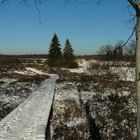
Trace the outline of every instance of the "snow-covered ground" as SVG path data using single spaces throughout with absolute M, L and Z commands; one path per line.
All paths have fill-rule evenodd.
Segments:
M 15 73 L 15 77 L 16 79 L 10 78 L 4 78 L 0 79 L 0 87 L 1 85 L 0 92 L 0 120 L 4 117 L 15 108 L 27 98 L 39 85 L 42 80 L 41 79 L 37 81 L 35 80 L 29 81 L 31 80 L 26 81 L 26 79 L 24 82 L 24 77 L 32 76 L 39 75 L 46 75 L 46 73 L 42 73 L 44 72 L 38 70 L 34 68 L 27 68 L 24 70 L 18 70 L 12 71 L 7 73 L 10 75 L 11 73 L 13 76 L 13 72 Z M 16 74 L 23 76 L 23 80 L 21 81 L 18 80 L 18 76 L 16 77 Z
M 136 116 L 137 112 L 136 99 L 136 94 L 135 87 L 116 87 L 108 88 L 106 87 L 102 88 L 98 88 L 98 86 L 93 83 L 88 82 L 88 85 L 87 85 L 90 90 L 88 92 L 84 90 L 83 85 L 84 83 L 79 86 L 82 100 L 83 100 L 84 104 L 88 104 L 88 105 L 90 109 L 90 113 L 92 117 L 95 121 L 98 128 L 100 128 L 99 132 L 100 132 L 101 139 L 110 139 L 108 140 L 117 139 L 136 139 Z M 93 86 L 94 88 L 91 87 Z
M 78 104 L 80 97 L 85 107 L 89 108 L 88 113 L 89 114 L 85 114 L 85 118 L 89 118 L 87 117 L 90 116 L 91 122 L 95 122 L 100 135 L 101 139 L 106 139 L 110 140 L 115 139 L 136 139 L 136 120 L 137 108 L 136 104 L 135 71 L 135 67 L 130 67 L 129 63 L 122 62 L 114 64 L 112 61 L 109 65 L 108 62 L 100 62 L 82 59 L 79 63 L 80 68 L 76 69 L 66 69 L 73 73 L 84 73 L 88 75 L 100 77 L 104 75 L 110 76 L 110 79 L 107 81 L 99 79 L 97 80 L 97 84 L 89 80 L 82 81 L 78 83 L 74 82 L 75 83 L 62 83 L 58 85 L 54 102 L 54 117 L 52 121 L 54 121 L 54 135 L 56 139 L 62 138 L 66 138 L 66 133 L 70 133 L 69 137 L 74 134 L 67 130 L 71 130 L 71 124 L 69 129 L 68 125 L 69 119 L 74 128 L 77 123 L 77 129 L 80 122 L 75 123 L 75 116 L 73 115 L 73 111 L 69 109 L 69 112 L 66 111 L 66 106 L 70 106 L 73 108 L 73 99 Z M 89 71 L 90 64 L 99 64 L 99 69 L 94 68 L 96 72 L 94 74 L 94 69 Z M 118 78 L 114 79 L 112 75 L 116 75 Z M 91 127 L 93 128 L 94 124 L 91 123 Z M 86 124 L 87 129 L 91 128 Z M 60 135 L 59 129 L 62 130 Z M 90 133 L 87 133 L 90 138 Z M 68 114 L 72 111 L 71 115 Z M 78 94 L 79 90 L 80 92 L 78 97 Z M 82 136 L 82 131 L 80 136 L 78 137 Z M 86 110 L 81 110 L 84 112 Z
M 53 117 L 51 121 L 52 122 L 53 134 L 53 139 L 59 140 L 60 139 L 64 139 L 62 140 L 69 139 L 74 139 L 74 140 L 78 139 L 87 140 L 85 139 L 90 139 L 90 134 L 89 125 L 87 119 L 86 114 L 83 107 L 80 102 L 79 96 L 79 92 L 77 91 L 77 87 L 75 84 L 71 83 L 68 83 L 64 82 L 66 83 L 61 83 L 57 84 L 56 89 L 53 106 Z
M 26 67 L 26 71 L 27 70 L 36 74 L 41 75 L 45 75 L 47 74 L 43 72 L 34 68 Z
M 70 69 L 64 68 L 63 69 L 63 70 L 67 70 L 73 73 L 85 73 L 89 74 L 89 71 L 87 70 L 91 63 L 95 63 L 98 61 L 94 60 L 88 60 L 88 61 L 84 59 L 79 59 L 77 60 L 79 67 L 79 68 L 72 69 L 68 68 Z
M 15 79 L 1 79 L 0 82 L 1 82 L 0 86 L 1 84 L 0 93 L 0 102 L 4 104 L 0 104 L 0 120 L 4 117 L 11 111 L 26 99 L 37 86 L 38 85 L 34 82 L 17 82 L 17 80 Z
M 72 69 L 63 68 L 63 70 L 67 70 L 73 73 L 84 73 L 90 75 L 98 75 L 96 74 L 102 75 L 107 73 L 107 71 L 111 73 L 111 74 L 115 74 L 120 77 L 118 78 L 121 80 L 127 81 L 131 81 L 134 82 L 135 80 L 135 68 L 133 67 L 129 67 L 130 63 L 126 62 L 119 62 L 121 63 L 115 62 L 103 62 L 92 59 L 90 60 L 83 59 L 79 59 L 77 60 L 79 67 L 80 68 Z M 100 65 L 96 67 L 94 69 L 90 68 L 91 65 Z M 106 67 L 106 69 L 104 69 L 102 67 L 104 64 L 104 68 Z M 107 67 L 108 65 L 108 71 L 107 69 L 106 65 Z M 117 66 L 114 66 L 115 65 Z
M 120 80 L 126 81 L 130 81 L 134 82 L 135 80 L 135 68 L 131 67 L 110 67 L 110 70 L 112 74 L 117 74 L 119 76 Z
M 22 70 L 15 70 L 14 73 L 15 73 L 23 75 L 37 75 L 35 74 L 41 75 L 45 75 L 47 74 L 41 71 L 36 69 L 37 68 L 26 67 L 25 70 L 20 71 Z
M 106 139 L 110 140 L 115 139 L 136 139 L 136 112 L 137 114 L 136 105 L 136 93 L 134 84 L 135 78 L 135 68 L 127 66 L 130 64 L 126 64 L 120 65 L 111 63 L 108 70 L 109 74 L 116 74 L 119 78 L 117 82 L 111 76 L 110 83 L 105 83 L 99 80 L 95 84 L 95 81 L 85 80 L 79 81 L 81 80 L 70 82 L 61 82 L 57 84 L 53 106 L 53 116 L 52 120 L 53 132 L 53 138 L 57 140 L 60 139 L 81 139 L 85 140 L 93 138 L 91 128 L 96 127 L 97 131 L 100 133 L 101 139 Z M 1 85 L 0 94 L 0 114 L 4 114 L 3 109 L 8 112 L 25 100 L 31 93 L 33 91 L 37 88 L 38 84 L 31 82 L 17 82 L 17 79 L 7 79 L 5 78 L 0 80 L 0 87 Z M 89 69 L 91 64 L 98 64 L 103 65 L 108 62 L 102 62 L 91 60 L 79 59 L 78 62 L 80 67 L 77 69 L 65 69 L 73 73 L 79 73 L 78 77 L 83 72 L 85 77 L 87 73 L 88 77 L 92 76 L 97 76 L 97 68 L 95 72 Z M 41 76 L 49 75 L 35 68 L 27 67 L 23 70 L 15 70 L 14 72 L 21 75 L 26 76 L 43 75 Z M 98 74 L 103 75 L 108 72 L 104 69 L 99 69 Z M 12 108 L 8 108 L 12 105 Z M 72 76 L 77 76 L 76 74 Z M 51 74 L 48 76 L 52 76 Z M 44 88 L 41 89 L 44 90 Z
M 80 139 L 86 140 L 91 138 L 93 133 L 95 132 L 91 132 L 91 128 L 96 128 L 100 135 L 100 139 L 106 139 L 110 140 L 115 139 L 136 139 L 136 112 L 137 114 L 136 105 L 136 93 L 134 89 L 130 87 L 125 87 L 109 88 L 105 87 L 99 88 L 98 83 L 94 83 L 89 80 L 88 84 L 84 83 L 78 83 L 64 82 L 57 84 L 55 96 L 53 106 L 54 111 L 53 115 L 53 119 L 51 120 L 53 128 L 53 133 L 54 139 L 67 139 L 68 137 L 71 139 Z M 86 85 L 89 90 L 88 91 L 84 89 L 84 84 Z M 89 108 L 88 113 L 86 110 L 88 106 Z

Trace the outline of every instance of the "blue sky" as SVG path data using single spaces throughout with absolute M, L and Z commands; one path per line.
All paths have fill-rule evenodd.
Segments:
M 127 0 L 105 0 L 99 5 L 96 4 L 96 0 L 78 0 L 81 1 L 86 2 L 85 4 L 72 2 L 66 4 L 65 0 L 48 0 L 45 4 L 40 6 L 41 16 L 41 24 L 39 23 L 39 19 L 37 11 L 33 6 L 23 6 L 20 4 L 18 4 L 18 0 L 12 0 L 4 7 L 0 7 L 0 53 L 9 54 L 29 54 L 40 53 L 47 54 L 48 50 L 53 34 L 56 33 L 58 36 L 62 49 L 64 46 L 65 41 L 68 37 L 74 49 L 76 54 L 95 54 L 101 45 L 109 43 L 115 43 L 119 40 L 127 40 L 127 39 L 131 33 L 132 27 L 133 25 L 127 22 L 132 18 L 130 14 L 127 9 L 128 4 Z

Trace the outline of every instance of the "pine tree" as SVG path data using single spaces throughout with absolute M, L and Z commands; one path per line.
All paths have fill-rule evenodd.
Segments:
M 73 59 L 74 57 L 74 53 L 73 55 L 74 50 L 73 50 L 71 45 L 68 39 L 67 38 L 65 45 L 65 47 L 63 51 L 63 55 L 66 60 Z
M 74 51 L 71 45 L 71 44 L 67 38 L 63 52 L 63 55 L 65 63 L 64 65 L 67 67 L 72 68 L 77 67 L 77 63 L 75 62 Z
M 59 40 L 56 34 L 53 35 L 55 36 L 53 36 L 49 50 L 48 57 L 48 65 L 53 66 L 58 66 L 59 65 L 58 62 L 61 58 L 62 56 L 60 45 Z

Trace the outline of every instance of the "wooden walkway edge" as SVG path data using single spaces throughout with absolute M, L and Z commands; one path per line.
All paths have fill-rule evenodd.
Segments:
M 50 79 L 48 79 L 42 82 L 39 88 L 35 91 L 21 104 L 14 110 L 2 120 L 1 119 L 0 126 L 0 140 L 45 140 L 45 137 L 46 129 L 50 113 L 54 95 L 56 81 L 58 78 L 58 76 L 56 75 L 50 75 Z

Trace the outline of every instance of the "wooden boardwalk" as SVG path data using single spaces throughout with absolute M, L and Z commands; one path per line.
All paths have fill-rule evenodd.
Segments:
M 0 126 L 0 140 L 45 140 L 45 134 L 47 125 L 49 118 L 50 113 L 54 95 L 55 85 L 56 81 L 58 78 L 58 76 L 56 75 L 51 75 L 50 78 L 41 83 L 40 87 L 30 95 L 28 99 L 27 99 L 21 104 L 13 111 L 2 120 L 1 119 Z

